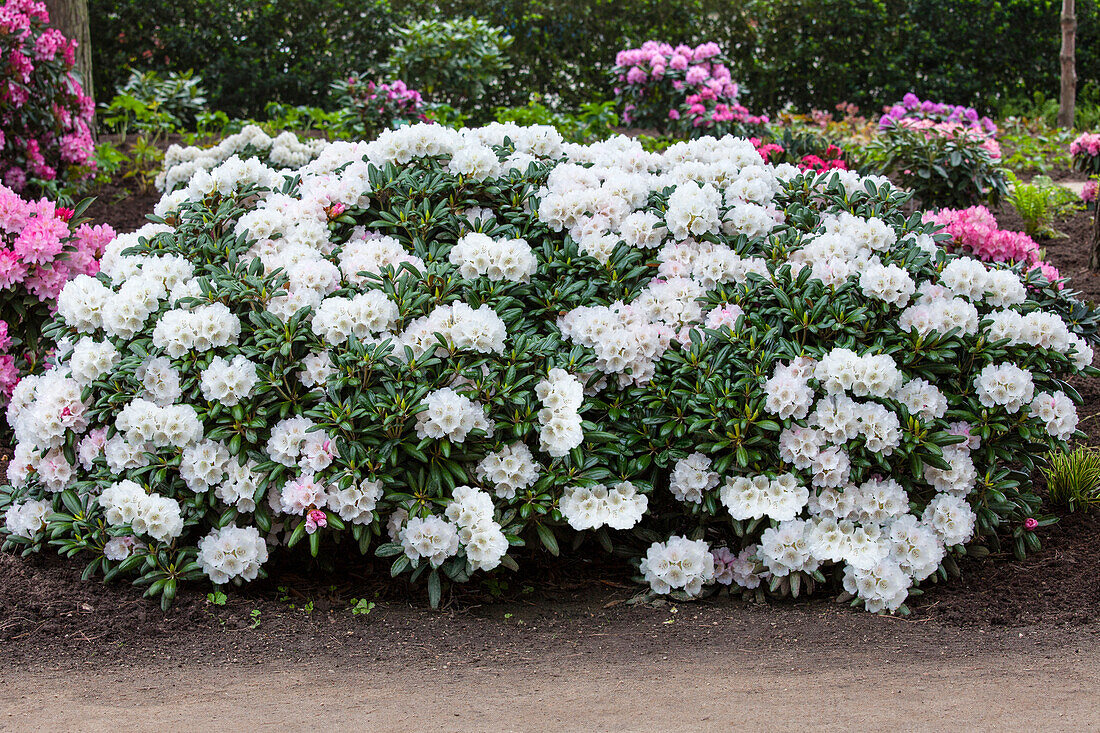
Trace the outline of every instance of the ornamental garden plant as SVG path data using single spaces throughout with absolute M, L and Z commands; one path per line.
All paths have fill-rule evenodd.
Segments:
M 554 129 L 499 124 L 463 132 L 421 124 L 385 132 L 372 143 L 327 143 L 290 175 L 252 156 L 198 168 L 157 206 L 158 221 L 108 243 L 99 273 L 79 275 L 63 288 L 46 334 L 57 344 L 50 370 L 19 382 L 6 412 L 17 442 L 1 498 L 4 546 L 30 552 L 50 547 L 86 563 L 86 574 L 131 579 L 168 605 L 183 582 L 243 583 L 261 576 L 275 552 L 330 557 L 366 554 L 392 559 L 391 573 L 425 582 L 434 605 L 446 584 L 516 569 L 530 551 L 557 554 L 562 543 L 630 555 L 653 593 L 692 597 L 723 590 L 797 596 L 812 592 L 842 593 L 870 611 L 900 611 L 921 583 L 957 570 L 957 558 L 1009 542 L 1020 555 L 1031 546 L 1021 530 L 1047 521 L 1026 477 L 1036 460 L 1076 436 L 1078 395 L 1065 380 L 1092 369 L 1096 315 L 1034 267 L 980 260 L 943 248 L 953 237 L 904 207 L 908 197 L 881 178 L 766 164 L 749 140 L 701 138 L 656 154 L 621 136 L 588 146 L 565 143 Z
M 50 354 L 50 341 L 41 337 L 42 329 L 56 310 L 56 300 L 66 282 L 79 275 L 95 275 L 99 268 L 99 258 L 106 244 L 114 238 L 114 231 L 107 225 L 89 225 L 80 216 L 87 202 L 73 210 L 57 206 L 46 198 L 35 201 L 25 200 L 10 189 L 0 185 L 0 403 L 6 404 L 18 381 L 29 373 L 42 371 Z
M 742 89 L 731 79 L 730 62 L 716 43 L 703 43 L 694 48 L 683 45 L 674 47 L 667 43 L 648 41 L 638 48 L 620 51 L 610 72 L 615 88 L 616 100 L 622 111 L 624 125 L 695 137 L 702 135 L 721 136 L 729 133 L 744 136 L 761 133 L 763 125 L 769 121 L 767 116 L 751 114 L 738 100 Z
M 0 65 L 0 181 L 17 193 L 56 193 L 70 184 L 87 178 L 94 170 L 94 148 L 90 128 L 94 107 L 92 100 L 84 94 L 80 81 L 73 72 L 75 43 L 57 30 L 47 27 L 49 19 L 43 3 L 32 0 L 8 0 L 0 11 L 0 55 L 6 62 Z

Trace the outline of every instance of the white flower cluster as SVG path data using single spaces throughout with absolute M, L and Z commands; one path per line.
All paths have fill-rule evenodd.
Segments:
M 446 438 L 455 443 L 463 443 L 472 430 L 481 430 L 490 438 L 494 433 L 494 423 L 486 419 L 483 409 L 478 403 L 448 387 L 444 387 L 428 394 L 421 404 L 426 408 L 416 414 L 416 435 L 421 438 L 429 437 L 435 439 Z
M 703 585 L 712 581 L 715 576 L 715 564 L 714 557 L 703 540 L 692 541 L 682 536 L 673 536 L 666 542 L 658 542 L 651 545 L 641 562 L 640 569 L 646 580 L 655 592 L 663 594 L 676 590 L 681 590 L 689 596 L 698 596 Z
M 382 291 L 372 290 L 350 297 L 330 297 L 320 302 L 312 319 L 312 331 L 331 345 L 340 345 L 350 337 L 362 340 L 367 340 L 378 334 L 391 330 L 398 316 L 397 305 L 387 298 Z
M 46 517 L 53 511 L 49 501 L 43 500 L 32 500 L 24 502 L 11 504 L 5 512 L 4 519 L 5 530 L 15 536 L 32 539 L 46 526 Z
M 616 303 L 610 306 L 577 307 L 561 318 L 558 324 L 564 336 L 579 344 L 593 349 L 596 354 L 596 368 L 605 373 L 619 375 L 619 380 L 624 386 L 632 381 L 640 384 L 649 380 L 654 373 L 655 363 L 669 347 L 672 331 L 662 324 L 651 322 L 649 310 L 636 306 Z
M 163 192 L 171 192 L 188 184 L 198 171 L 208 172 L 236 155 L 248 155 L 261 156 L 275 166 L 290 169 L 300 168 L 317 156 L 326 145 L 326 141 L 319 139 L 310 139 L 303 142 L 291 132 L 284 132 L 272 139 L 257 125 L 248 125 L 239 133 L 226 137 L 216 146 L 210 148 L 170 146 L 164 156 L 162 171 L 155 180 L 156 189 Z
M 491 484 L 497 497 L 503 499 L 512 499 L 518 491 L 532 486 L 538 477 L 539 468 L 529 448 L 522 443 L 517 442 L 486 455 L 477 465 L 476 472 L 478 480 Z
M 115 428 L 133 445 L 138 446 L 148 443 L 155 447 L 171 446 L 182 449 L 203 436 L 203 426 L 194 408 L 189 405 L 170 405 L 164 408 L 143 398 L 136 398 L 121 409 L 115 421 Z
M 447 352 L 472 351 L 479 353 L 502 353 L 504 349 L 504 340 L 507 334 L 504 322 L 490 306 L 482 305 L 475 309 L 461 301 L 448 305 L 437 306 L 428 315 L 413 320 L 398 337 L 399 357 L 403 357 L 402 347 L 412 348 L 414 356 L 420 356 L 434 349 L 437 355 L 441 356 Z M 443 336 L 446 347 L 440 344 L 437 336 Z
M 234 523 L 224 527 L 216 529 L 201 539 L 198 544 L 198 561 L 203 570 L 213 583 L 222 584 L 232 581 L 237 582 L 253 580 L 257 578 L 261 568 L 268 558 L 267 545 L 255 527 L 237 527 Z
M 583 442 L 582 420 L 579 413 L 584 397 L 583 386 L 578 378 L 558 368 L 550 370 L 548 377 L 537 384 L 535 392 L 543 407 L 537 415 L 541 428 L 539 433 L 540 441 L 540 449 L 555 457 L 563 456 Z
M 172 358 L 182 357 L 192 349 L 201 352 L 236 344 L 241 331 L 241 321 L 221 302 L 196 307 L 192 310 L 171 310 L 164 314 L 153 330 L 152 339 L 154 345 L 163 350 Z
M 444 561 L 458 553 L 460 541 L 458 531 L 453 523 L 435 515 L 424 518 L 420 517 L 410 517 L 398 533 L 398 540 L 402 545 L 406 556 L 414 562 L 424 559 L 428 560 L 433 568 L 438 568 Z
M 987 407 L 997 405 L 1004 406 L 1008 413 L 1018 413 L 1023 406 L 1031 401 L 1034 395 L 1034 385 L 1031 373 L 1012 364 L 989 364 L 975 377 L 974 384 L 981 404 Z
M 203 370 L 201 377 L 201 390 L 206 399 L 229 406 L 235 405 L 248 396 L 258 381 L 257 365 L 243 355 L 237 355 L 230 361 L 218 356 L 214 357 L 209 366 Z
M 137 484 L 129 480 L 123 480 L 104 489 L 97 502 L 103 507 L 107 521 L 113 526 L 128 524 L 136 534 L 148 536 L 160 542 L 168 542 L 181 535 L 184 527 L 179 504 L 173 499 L 154 493 L 150 494 Z
M 745 477 L 728 478 L 720 493 L 721 501 L 727 508 L 733 518 L 739 520 L 758 519 L 766 517 L 782 521 L 794 519 L 806 505 L 809 497 L 809 490 L 798 483 L 798 479 L 793 474 L 787 473 L 774 478 L 760 475 L 751 478 Z
M 460 238 L 450 251 L 448 260 L 459 267 L 459 271 L 463 278 L 472 279 L 482 275 L 493 281 L 506 280 L 516 282 L 528 282 L 537 269 L 537 260 L 531 248 L 524 239 L 494 239 L 482 233 L 472 232 Z
M 718 474 L 711 470 L 711 460 L 701 453 L 694 453 L 675 462 L 670 478 L 669 488 L 675 498 L 679 501 L 683 502 L 702 503 L 704 493 L 717 486 L 719 479 Z
M 266 446 L 267 454 L 275 461 L 289 467 L 298 466 L 301 470 L 314 472 L 323 470 L 330 465 L 337 452 L 335 445 L 327 434 L 322 430 L 316 430 L 316 424 L 307 417 L 291 417 L 283 420 L 272 427 L 271 434 Z
M 333 486 L 329 488 L 326 500 L 328 508 L 339 515 L 344 521 L 363 525 L 370 524 L 374 518 L 374 512 L 378 502 L 383 496 L 383 486 L 381 482 L 364 479 L 357 484 L 353 484 L 343 489 L 339 489 Z
M 489 571 L 499 566 L 508 548 L 509 544 L 500 526 L 493 518 L 494 505 L 490 496 L 485 492 L 466 486 L 458 486 L 452 493 L 452 502 L 447 506 L 446 515 L 458 528 L 458 540 L 465 549 L 467 559 L 471 569 Z
M 648 497 L 638 492 L 631 482 L 620 482 L 609 489 L 601 484 L 589 487 L 570 487 L 565 490 L 559 502 L 559 508 L 571 527 L 576 530 L 595 529 L 606 526 L 616 529 L 628 529 L 634 527 L 641 519 L 648 507 Z

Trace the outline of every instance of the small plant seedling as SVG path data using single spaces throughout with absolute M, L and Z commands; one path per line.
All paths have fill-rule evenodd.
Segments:
M 351 601 L 351 611 L 353 615 L 360 616 L 364 616 L 369 615 L 376 605 L 374 602 L 371 602 L 366 599 L 353 599 Z
M 226 594 L 221 591 L 215 591 L 207 594 L 207 599 L 208 603 L 218 606 L 224 606 L 228 600 Z
M 307 603 L 302 606 L 303 611 L 308 615 L 313 613 L 314 607 L 314 603 L 311 599 Z
M 249 628 L 254 629 L 258 628 L 261 622 L 261 611 L 258 609 L 253 609 L 250 613 L 250 623 Z
M 501 598 L 508 589 L 508 585 L 507 581 L 495 578 L 489 578 L 485 580 L 485 584 L 490 594 L 495 598 Z
M 278 586 L 276 600 L 279 602 L 286 603 L 290 601 L 290 597 L 289 592 L 287 586 Z

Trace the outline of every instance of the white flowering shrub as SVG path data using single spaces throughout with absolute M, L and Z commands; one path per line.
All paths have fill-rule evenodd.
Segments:
M 258 125 L 245 125 L 241 132 L 225 137 L 216 145 L 208 147 L 171 145 L 165 153 L 162 170 L 155 179 L 155 185 L 158 191 L 169 193 L 187 185 L 193 175 L 199 171 L 209 171 L 234 156 L 243 159 L 254 158 L 276 169 L 294 170 L 305 165 L 317 156 L 327 143 L 320 139 L 301 139 L 292 132 L 285 131 L 272 138 Z
M 198 173 L 157 207 L 164 220 L 111 242 L 97 277 L 78 276 L 61 294 L 50 334 L 59 344 L 54 369 L 19 383 L 6 414 L 18 440 L 0 500 L 6 545 L 32 551 L 48 544 L 90 560 L 86 575 L 131 576 L 169 604 L 180 582 L 207 577 L 217 585 L 253 580 L 276 551 L 392 557 L 391 573 L 426 578 L 430 599 L 438 603 L 443 583 L 517 566 L 524 545 L 558 553 L 560 544 L 631 554 L 654 592 L 694 596 L 724 587 L 796 596 L 828 585 L 873 611 L 896 611 L 920 581 L 950 572 L 968 543 L 995 547 L 1032 517 L 1041 505 L 1026 479 L 1034 460 L 1075 435 L 1077 394 L 1065 379 L 1092 370 L 1096 314 L 1032 272 L 960 257 L 937 248 L 934 225 L 903 213 L 904 196 L 886 182 L 843 171 L 820 174 L 764 164 L 748 140 L 703 138 L 653 155 L 624 137 L 585 147 L 565 144 L 553 129 L 497 125 L 464 132 L 420 125 L 384 133 L 372 143 L 332 143 L 292 177 L 240 157 Z

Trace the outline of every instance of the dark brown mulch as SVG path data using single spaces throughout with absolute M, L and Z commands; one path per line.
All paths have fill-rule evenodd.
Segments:
M 128 233 L 136 230 L 148 222 L 147 215 L 152 213 L 154 207 L 160 198 L 160 194 L 154 187 L 143 193 L 134 190 L 135 183 L 116 180 L 97 188 L 87 195 L 96 198 L 85 212 L 85 216 L 92 219 L 92 223 L 107 223 L 118 233 Z
M 944 623 L 966 626 L 981 624 L 1015 626 L 1035 624 L 1052 625 L 1079 625 L 1100 620 L 1100 514 L 1082 511 L 1063 515 L 1057 523 L 1038 531 L 1043 549 L 1020 562 L 1010 555 L 992 556 L 980 559 L 968 558 L 960 564 L 961 576 L 943 584 L 927 586 L 924 596 L 912 600 L 916 617 L 929 617 Z

